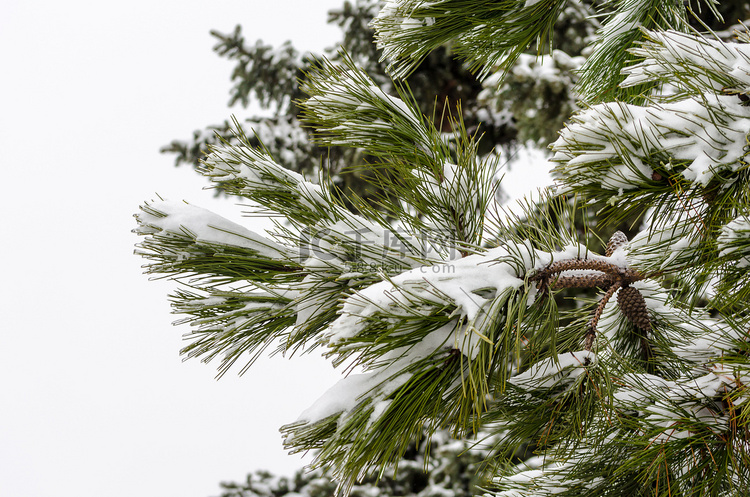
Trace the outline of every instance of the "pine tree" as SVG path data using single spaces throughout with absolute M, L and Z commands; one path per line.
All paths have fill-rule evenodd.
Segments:
M 391 497 L 469 497 L 476 492 L 481 481 L 479 467 L 490 454 L 488 448 L 463 440 L 452 439 L 447 432 L 441 431 L 434 434 L 429 444 L 424 440 L 419 443 L 413 442 L 401 458 L 398 471 L 391 469 L 380 476 L 370 475 L 353 486 L 350 493 L 351 497 L 366 497 L 370 496 Z M 277 477 L 266 471 L 256 471 L 247 475 L 244 482 L 225 482 L 221 484 L 223 491 L 220 497 L 282 497 L 286 496 L 319 497 L 333 497 L 337 487 L 324 467 L 311 471 L 298 470 L 293 477 Z
M 389 61 L 391 95 L 345 52 L 313 62 L 302 86 L 301 121 L 311 128 L 317 146 L 361 150 L 370 158 L 369 182 L 383 194 L 375 206 L 356 196 L 348 198 L 358 212 L 348 209 L 330 176 L 311 181 L 279 164 L 265 147 L 235 124 L 235 138 L 213 147 L 199 170 L 228 193 L 245 197 L 282 218 L 273 233 L 262 236 L 192 205 L 159 200 L 142 205 L 136 231 L 146 237 L 136 251 L 151 261 L 146 270 L 183 282 L 171 299 L 192 325 L 186 355 L 219 360 L 222 373 L 240 360 L 245 368 L 272 343 L 288 354 L 318 349 L 350 373 L 283 430 L 290 451 L 315 451 L 315 467 L 324 467 L 342 492 L 398 463 L 416 441 L 429 444 L 432 435 L 446 429 L 454 436 L 487 436 L 495 464 L 486 487 L 495 496 L 552 495 L 652 496 L 743 495 L 750 493 L 750 411 L 747 407 L 750 355 L 750 172 L 750 34 L 740 25 L 731 43 L 694 27 L 709 25 L 679 0 L 625 0 L 609 5 L 588 48 L 576 89 L 581 107 L 551 146 L 556 186 L 506 212 L 495 204 L 498 156 L 483 153 L 479 136 L 468 132 L 460 112 L 451 113 L 450 130 L 422 111 L 404 78 L 434 51 L 446 45 L 480 75 L 509 74 L 529 45 L 554 46 L 553 29 L 566 4 L 563 0 L 516 2 L 390 0 L 372 21 L 378 45 Z M 632 237 L 610 228 L 637 214 Z M 715 4 L 700 4 L 704 16 L 720 16 Z M 575 305 L 562 305 L 560 297 L 575 299 Z
M 461 61 L 454 58 L 449 43 L 437 47 L 407 76 L 406 81 L 422 113 L 432 117 L 437 127 L 449 130 L 450 121 L 445 114 L 457 112 L 456 104 L 460 102 L 461 116 L 469 132 L 483 134 L 480 153 L 484 156 L 496 147 L 503 147 L 510 165 L 515 150 L 524 144 L 546 146 L 577 107 L 572 89 L 575 78 L 574 72 L 583 62 L 580 52 L 585 47 L 584 38 L 593 34 L 597 26 L 589 0 L 565 8 L 555 29 L 563 43 L 556 47 L 554 56 L 542 65 L 534 56 L 536 49 L 529 49 L 513 68 L 510 75 L 500 84 L 501 70 L 482 82 Z M 322 169 L 344 193 L 351 191 L 369 201 L 384 193 L 362 177 L 368 173 L 369 156 L 358 148 L 324 145 L 314 142 L 311 131 L 299 121 L 299 100 L 304 98 L 302 87 L 316 60 L 324 55 L 305 54 L 288 42 L 276 48 L 259 40 L 254 44 L 247 43 L 239 24 L 232 33 L 211 32 L 217 40 L 214 51 L 234 63 L 229 106 L 240 107 L 243 113 L 253 102 L 262 108 L 261 114 L 237 119 L 238 124 L 256 147 L 262 142 L 280 165 L 298 172 L 314 176 Z M 326 56 L 335 61 L 340 47 L 388 94 L 397 94 L 386 71 L 387 64 L 373 40 L 374 32 L 370 24 L 383 2 L 376 0 L 347 1 L 341 8 L 329 11 L 329 22 L 341 28 L 343 37 L 339 45 L 325 51 Z M 236 144 L 232 121 L 228 119 L 222 123 L 195 131 L 191 140 L 174 140 L 161 151 L 174 154 L 176 165 L 188 164 L 198 168 L 211 147 L 223 141 Z M 222 192 L 221 185 L 214 185 Z

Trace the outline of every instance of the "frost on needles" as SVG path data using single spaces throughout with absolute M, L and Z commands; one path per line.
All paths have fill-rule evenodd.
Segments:
M 507 212 L 495 203 L 498 158 L 478 154 L 477 140 L 456 120 L 447 136 L 421 115 L 406 86 L 396 83 L 397 95 L 386 94 L 344 53 L 336 63 L 322 59 L 306 83 L 301 121 L 315 130 L 317 144 L 353 147 L 372 157 L 370 181 L 390 192 L 373 205 L 351 197 L 352 212 L 327 178 L 308 179 L 284 168 L 238 130 L 237 143 L 217 146 L 203 162 L 201 172 L 227 192 L 252 200 L 280 219 L 273 231 L 262 236 L 191 205 L 160 200 L 142 205 L 136 231 L 145 237 L 136 252 L 148 259 L 147 272 L 177 279 L 181 288 L 171 296 L 175 308 L 191 326 L 186 355 L 219 360 L 221 374 L 240 360 L 245 368 L 270 345 L 290 354 L 318 349 L 348 374 L 282 431 L 290 451 L 315 451 L 315 465 L 328 467 L 344 491 L 369 474 L 396 463 L 412 440 L 448 427 L 457 437 L 488 436 L 497 453 L 485 491 L 496 496 L 557 495 L 745 495 L 750 488 L 749 319 L 748 313 L 750 244 L 748 155 L 750 55 L 746 37 L 730 44 L 687 32 L 686 12 L 669 3 L 629 0 L 613 5 L 593 47 L 621 52 L 636 61 L 624 67 L 620 57 L 612 59 L 620 86 L 607 101 L 582 77 L 581 95 L 591 95 L 553 145 L 556 186 Z M 423 35 L 425 46 L 456 37 L 459 54 L 473 63 L 502 65 L 520 39 L 547 34 L 548 25 L 525 26 L 521 12 L 534 12 L 554 24 L 554 2 L 403 1 L 388 1 L 374 25 L 399 75 L 424 54 L 410 51 Z M 607 238 L 603 252 L 595 253 L 597 231 L 637 213 L 640 224 L 630 239 L 620 231 Z M 645 16 L 663 7 L 682 20 L 669 30 L 646 30 Z M 582 70 L 604 62 L 593 55 Z M 518 446 L 530 447 L 519 461 Z M 494 46 L 490 37 L 509 36 Z

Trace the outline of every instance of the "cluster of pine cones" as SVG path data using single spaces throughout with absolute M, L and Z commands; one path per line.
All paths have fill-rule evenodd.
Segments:
M 594 339 L 598 322 L 604 307 L 612 296 L 617 292 L 617 305 L 623 316 L 633 325 L 646 333 L 651 330 L 651 321 L 645 299 L 638 289 L 630 285 L 644 278 L 642 274 L 632 269 L 620 267 L 613 263 L 599 259 L 575 259 L 555 262 L 531 278 L 539 283 L 540 287 L 543 291 L 549 288 L 607 288 L 599 303 L 589 324 L 589 329 L 586 334 L 585 344 L 588 351 L 593 345 Z M 611 257 L 617 250 L 628 242 L 626 235 L 620 230 L 613 234 L 608 242 L 605 253 L 607 257 Z M 565 271 L 586 270 L 593 272 L 584 274 L 566 275 Z

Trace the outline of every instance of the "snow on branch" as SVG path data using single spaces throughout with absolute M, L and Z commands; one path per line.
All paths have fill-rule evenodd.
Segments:
M 716 290 L 719 297 L 727 295 L 735 295 L 742 300 L 750 298 L 750 249 L 750 217 L 744 208 L 742 213 L 721 227 L 717 240 L 719 255 L 717 262 L 719 266 L 717 271 L 720 277 Z
M 255 148 L 247 145 L 248 140 L 244 135 L 239 124 L 234 122 L 241 144 L 233 145 L 226 143 L 211 148 L 210 154 L 203 160 L 199 171 L 221 186 L 224 191 L 257 201 L 269 209 L 284 213 L 289 218 L 304 223 L 311 223 L 321 219 L 334 217 L 337 209 L 331 209 L 332 199 L 326 188 L 308 181 L 299 173 L 285 168 L 275 162 L 263 148 Z
M 734 260 L 737 265 L 744 268 L 750 266 L 750 217 L 744 215 L 737 217 L 722 227 L 721 232 L 717 238 L 719 251 L 719 255 L 725 258 Z
M 501 486 L 506 490 L 492 493 L 496 497 L 535 497 L 541 495 L 553 495 L 573 486 L 571 481 L 565 477 L 570 471 L 572 465 L 548 460 L 542 457 L 533 457 L 513 468 L 510 475 L 495 478 L 495 484 Z
M 134 232 L 147 238 L 137 246 L 136 254 L 157 261 L 147 266 L 148 273 L 185 276 L 191 274 L 221 280 L 225 282 L 240 280 L 255 272 L 266 274 L 287 270 L 296 265 L 294 251 L 207 210 L 182 202 L 159 201 L 143 204 L 140 213 L 135 215 L 138 225 Z M 221 260 L 224 264 L 215 264 Z
M 529 0 L 522 2 L 511 0 L 492 1 L 440 0 L 434 1 L 412 0 L 388 0 L 372 23 L 376 33 L 376 43 L 383 52 L 383 59 L 389 61 L 388 69 L 394 78 L 404 79 L 421 61 L 425 56 L 442 45 L 451 44 L 456 53 L 467 61 L 472 69 L 479 70 L 481 75 L 485 76 L 498 65 L 506 71 L 521 53 L 532 43 L 545 44 L 551 36 L 553 26 L 565 5 L 564 0 Z
M 733 172 L 739 169 L 747 152 L 746 134 L 750 126 L 750 109 L 741 105 L 739 99 L 729 96 L 705 95 L 675 102 L 643 107 L 619 102 L 599 104 L 577 114 L 552 146 L 555 155 L 552 160 L 560 164 L 554 171 L 566 190 L 580 190 L 591 184 L 617 198 L 624 191 L 652 186 L 657 171 L 679 173 L 689 182 L 705 187 L 720 172 Z
M 537 291 L 546 284 L 533 275 L 542 275 L 546 281 L 555 275 L 586 288 L 597 271 L 618 276 L 618 284 L 638 281 L 641 277 L 628 268 L 624 252 L 624 241 L 616 237 L 606 257 L 588 253 L 586 259 L 580 259 L 582 247 L 573 246 L 551 253 L 533 248 L 531 244 L 509 240 L 502 246 L 442 264 L 415 268 L 353 292 L 345 298 L 336 318 L 331 322 L 323 338 L 336 364 L 355 362 L 365 372 L 339 383 L 293 423 L 284 428 L 287 446 L 296 450 L 320 449 L 318 460 L 330 462 L 339 471 L 345 488 L 354 481 L 350 471 L 390 462 L 392 456 L 440 403 L 452 414 L 443 421 L 456 430 L 463 430 L 468 420 L 483 413 L 491 390 L 488 380 L 495 364 L 508 364 L 506 376 L 518 373 L 517 358 L 527 340 L 523 333 L 534 327 L 533 321 L 547 316 L 523 311 L 548 300 L 546 293 Z M 589 370 L 597 368 L 597 354 L 590 349 L 563 353 L 535 364 L 507 381 L 517 392 L 528 392 L 574 382 L 577 386 L 559 398 L 564 404 L 590 381 Z M 594 403 L 587 401 L 588 409 L 593 409 Z M 576 342 L 585 342 L 582 333 Z
M 198 243 L 204 243 L 214 245 L 226 245 L 244 248 L 261 256 L 272 259 L 281 259 L 289 256 L 288 250 L 280 245 L 210 211 L 184 202 L 160 201 L 144 204 L 136 218 L 139 224 L 135 231 L 139 235 L 147 235 L 164 232 L 179 236 L 185 235 L 190 236 Z
M 477 254 L 430 267 L 424 266 L 408 271 L 355 293 L 344 301 L 340 317 L 332 323 L 328 336 L 330 346 L 334 348 L 341 347 L 345 352 L 349 350 L 352 343 L 356 343 L 358 334 L 366 332 L 368 326 L 381 327 L 380 319 L 386 316 L 401 315 L 422 315 L 427 317 L 444 309 L 453 309 L 445 315 L 456 322 L 456 337 L 446 345 L 452 347 L 472 358 L 476 357 L 478 344 L 489 339 L 482 332 L 488 328 L 491 317 L 488 313 L 498 301 L 503 301 L 524 285 L 524 274 L 517 271 L 517 265 L 505 260 L 510 257 L 508 250 L 500 247 L 481 255 Z M 525 250 L 527 255 L 525 265 L 533 268 L 537 255 Z
M 337 66 L 326 60 L 321 61 L 301 89 L 310 96 L 302 104 L 304 121 L 313 125 L 316 130 L 315 140 L 325 145 L 336 145 L 363 148 L 371 155 L 380 156 L 402 155 L 412 157 L 418 161 L 429 163 L 433 161 L 437 150 L 446 149 L 439 134 L 432 126 L 428 126 L 417 105 L 402 91 L 401 98 L 387 94 L 375 84 L 369 76 L 351 60 L 350 56 L 341 52 L 342 64 Z
M 346 55 L 342 53 L 342 64 L 336 65 L 327 60 L 321 61 L 316 71 L 310 74 L 303 90 L 311 96 L 302 104 L 305 121 L 315 128 L 317 141 L 325 145 L 355 146 L 379 159 L 368 171 L 371 181 L 399 200 L 386 199 L 382 204 L 394 217 L 399 217 L 415 231 L 430 232 L 433 237 L 449 239 L 448 244 L 457 245 L 464 255 L 474 251 L 474 247 L 482 243 L 484 214 L 493 200 L 498 183 L 492 181 L 497 165 L 497 157 L 491 154 L 483 160 L 478 159 L 476 141 L 467 135 L 460 119 L 454 121 L 455 132 L 453 139 L 448 139 L 428 120 L 423 117 L 405 86 L 399 89 L 399 97 L 386 94 Z M 407 213 L 404 203 L 418 212 L 419 216 Z
M 666 82 L 692 94 L 698 94 L 708 91 L 746 93 L 750 92 L 750 45 L 743 43 L 726 43 L 720 40 L 712 40 L 699 36 L 670 30 L 661 32 L 648 30 L 645 34 L 647 40 L 640 46 L 629 50 L 632 54 L 644 60 L 622 70 L 627 76 L 620 86 L 626 87 L 653 82 Z
M 523 390 L 544 389 L 549 389 L 560 384 L 569 384 L 584 372 L 584 368 L 596 363 L 596 354 L 590 351 L 585 350 L 574 352 L 570 352 L 535 363 L 526 371 L 511 378 L 509 383 Z
M 211 289 L 207 295 L 190 290 L 178 290 L 172 297 L 174 312 L 188 316 L 175 322 L 174 324 L 190 323 L 191 328 L 184 338 L 191 342 L 180 351 L 188 358 L 200 357 L 204 363 L 220 358 L 219 377 L 226 373 L 234 364 L 241 360 L 246 361 L 239 373 L 244 373 L 268 347 L 277 344 L 276 340 L 285 336 L 294 322 L 294 309 L 289 298 L 278 292 L 260 291 L 234 291 Z
M 709 372 L 697 377 L 683 377 L 677 380 L 671 380 L 648 374 L 625 374 L 620 379 L 621 384 L 614 396 L 613 407 L 637 414 L 640 419 L 642 434 L 639 436 L 650 444 L 662 445 L 677 442 L 690 437 L 696 432 L 719 433 L 726 431 L 731 415 L 730 410 L 723 409 L 712 401 L 738 386 L 744 385 L 748 379 L 747 370 L 740 376 L 719 363 L 710 368 Z
M 682 0 L 621 0 L 613 3 L 615 9 L 606 18 L 597 34 L 597 40 L 592 46 L 593 53 L 588 57 L 580 72 L 580 76 L 576 90 L 583 100 L 589 104 L 617 98 L 629 101 L 640 99 L 646 88 L 617 88 L 623 77 L 621 71 L 634 57 L 628 50 L 644 37 L 643 30 L 657 28 L 685 31 L 689 29 L 686 9 Z M 707 3 L 713 8 L 710 0 Z

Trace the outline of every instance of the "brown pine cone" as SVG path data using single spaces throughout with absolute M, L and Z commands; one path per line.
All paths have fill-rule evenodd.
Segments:
M 650 330 L 651 326 L 648 311 L 645 300 L 640 292 L 635 287 L 627 286 L 620 289 L 617 296 L 617 302 L 621 312 L 633 325 L 643 330 Z
M 621 269 L 607 261 L 592 259 L 569 259 L 567 260 L 557 261 L 552 263 L 539 273 L 540 274 L 546 273 L 547 274 L 560 273 L 565 271 L 586 269 L 600 271 L 604 273 L 615 274 L 619 275 Z
M 626 236 L 622 231 L 616 231 L 611 237 L 608 242 L 606 249 L 605 256 L 610 257 L 614 252 L 614 251 L 629 241 Z
M 582 276 L 559 276 L 554 280 L 553 287 L 555 289 L 566 288 L 592 288 L 596 287 L 603 288 L 609 288 L 617 281 L 617 277 L 609 274 L 589 274 Z

